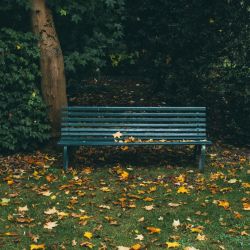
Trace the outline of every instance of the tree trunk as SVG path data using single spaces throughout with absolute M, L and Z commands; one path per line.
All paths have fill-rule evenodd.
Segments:
M 48 107 L 49 117 L 51 123 L 52 129 L 52 137 L 58 137 L 60 128 L 60 112 L 62 107 L 67 105 L 66 86 L 66 82 L 64 68 L 64 62 L 59 40 L 56 32 L 51 11 L 48 8 L 45 3 L 45 0 L 31 0 L 32 5 L 32 24 L 34 33 L 39 36 L 40 59 L 41 75 L 41 88 L 43 97 L 45 102 Z

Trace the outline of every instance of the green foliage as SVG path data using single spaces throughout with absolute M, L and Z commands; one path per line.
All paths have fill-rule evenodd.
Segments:
M 57 0 L 55 1 L 48 1 L 48 4 L 53 11 L 56 26 L 59 36 L 65 60 L 65 69 L 68 78 L 78 80 L 79 81 L 87 76 L 99 74 L 100 70 L 104 71 L 107 65 L 111 65 L 110 55 L 122 51 L 123 44 L 123 30 L 122 21 L 125 17 L 124 12 L 125 8 L 124 4 L 125 0 L 101 0 L 95 1 L 91 0 L 83 1 Z
M 38 86 L 40 81 L 39 64 L 39 52 L 37 46 L 37 41 L 31 33 L 16 32 L 13 29 L 1 29 L 0 36 L 0 122 L 0 148 L 3 150 L 16 150 L 23 149 L 34 146 L 35 143 L 44 141 L 49 138 L 49 128 L 46 116 L 46 108 L 41 98 Z
M 249 6 L 246 1 L 210 1 L 202 0 L 168 1 L 162 0 L 158 1 L 146 0 L 142 2 L 126 0 L 126 20 L 123 24 L 125 32 L 125 42 L 129 52 L 139 52 L 134 71 L 149 78 L 154 85 L 155 90 L 164 93 L 167 105 L 197 105 L 208 106 L 210 114 L 210 131 L 220 137 L 244 143 L 250 140 L 250 87 L 249 83 L 250 77 L 249 59 L 250 46 Z

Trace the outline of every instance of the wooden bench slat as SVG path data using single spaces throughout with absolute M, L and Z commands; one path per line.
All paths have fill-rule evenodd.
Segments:
M 122 138 L 130 136 L 151 136 L 166 136 L 164 137 L 171 136 L 204 136 L 205 138 L 206 134 L 207 133 L 164 133 L 160 132 L 156 133 L 142 132 L 144 133 L 128 132 L 124 132 Z M 63 131 L 62 136 L 68 135 L 69 136 L 111 136 L 113 137 L 112 133 L 104 132 L 80 132 L 82 133 L 76 132 L 64 132 Z
M 174 113 L 176 112 L 170 113 L 161 113 L 163 112 L 155 113 L 144 112 L 138 113 L 133 112 L 129 113 L 125 112 L 126 113 L 113 113 L 107 112 L 109 113 L 101 112 L 90 112 L 79 112 L 66 111 L 62 112 L 62 114 L 63 117 L 204 117 L 207 115 L 204 113 L 179 113 Z
M 206 107 L 160 107 L 162 106 L 156 107 L 120 107 L 100 106 L 102 107 L 94 106 L 72 106 L 68 107 L 65 107 L 61 110 L 70 110 L 68 111 L 75 110 L 86 110 L 93 111 L 97 110 L 99 111 L 112 110 L 116 111 L 127 110 L 133 111 L 134 110 L 142 110 L 147 111 L 145 110 L 156 111 L 164 111 L 162 110 L 169 111 L 191 111 L 189 110 L 196 111 L 206 111 Z
M 66 123 L 68 122 L 62 122 L 62 126 L 65 127 L 139 127 L 137 128 L 144 127 L 163 127 L 161 128 L 168 127 L 191 127 L 206 127 L 206 123 L 200 123 L 202 122 L 196 123 L 177 124 L 174 123 L 168 124 L 156 124 L 148 123 L 150 124 L 136 123 L 121 123 L 123 124 L 111 123 L 102 124 L 98 123 L 79 123 L 73 122 Z
M 81 140 L 83 141 L 59 141 L 58 145 L 72 145 L 79 146 L 83 145 L 90 146 L 134 146 L 139 145 L 137 146 L 144 145 L 200 145 L 211 144 L 211 142 L 209 141 L 186 141 L 168 142 L 156 142 L 158 143 L 152 142 L 128 143 L 110 142 L 91 141 L 87 141 Z
M 206 120 L 206 118 L 76 118 L 68 117 L 64 117 L 63 116 L 62 121 L 67 122 L 74 121 L 85 122 L 89 121 L 90 122 L 115 122 L 117 123 L 126 121 L 127 122 L 205 122 Z
M 112 132 L 114 133 L 119 131 L 122 132 L 132 131 L 135 132 L 204 132 L 207 130 L 204 128 L 164 128 L 129 128 L 124 128 L 122 127 L 118 129 L 114 128 L 95 128 L 94 131 L 103 132 Z M 93 130 L 93 128 L 81 128 L 83 127 L 78 128 L 66 127 L 62 127 L 61 130 L 61 132 L 92 132 Z

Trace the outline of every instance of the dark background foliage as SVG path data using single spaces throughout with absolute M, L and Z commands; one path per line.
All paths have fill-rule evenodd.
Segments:
M 17 32 L 11 29 L 4 28 L 0 30 L 0 122 L 0 148 L 5 151 L 8 150 L 19 150 L 33 147 L 37 142 L 41 142 L 49 138 L 49 127 L 46 115 L 46 108 L 42 100 L 39 89 L 40 76 L 39 65 L 39 52 L 37 46 L 37 42 L 32 33 Z
M 55 23 L 63 51 L 69 92 L 81 84 L 83 79 L 89 78 L 100 77 L 104 75 L 129 77 L 136 76 L 150 83 L 152 95 L 160 93 L 168 106 L 177 105 L 199 105 L 208 107 L 208 122 L 210 134 L 216 139 L 222 139 L 226 141 L 243 144 L 249 144 L 250 138 L 250 74 L 249 59 L 250 30 L 249 21 L 250 7 L 247 1 L 217 0 L 179 0 L 173 1 L 167 0 L 146 0 L 142 1 L 122 0 L 75 1 L 65 0 L 46 1 L 53 13 Z M 28 1 L 18 0 L 5 0 L 0 2 L 0 22 L 2 26 L 19 32 L 24 34 L 31 30 Z M 23 80 L 30 90 L 37 85 L 37 79 L 34 75 L 32 79 Z M 17 40 L 12 37 L 1 36 L 1 50 L 9 39 Z M 22 96 L 26 90 L 16 83 L 16 90 Z M 25 58 L 31 65 L 36 59 L 28 54 Z M 4 73 L 1 66 L 0 73 L 5 74 L 11 71 L 9 64 Z M 22 75 L 23 66 L 18 68 L 18 74 Z M 39 72 L 29 67 L 25 69 L 34 72 Z

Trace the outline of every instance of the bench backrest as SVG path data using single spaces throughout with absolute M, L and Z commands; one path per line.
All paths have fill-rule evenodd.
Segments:
M 122 135 L 122 139 L 130 137 L 138 138 L 147 140 L 152 139 L 159 140 L 163 139 L 170 140 L 206 140 L 206 107 L 95 107 L 73 106 L 62 109 L 62 121 L 61 136 L 63 140 L 78 141 L 82 140 L 93 141 L 114 141 L 113 134 L 119 131 Z

